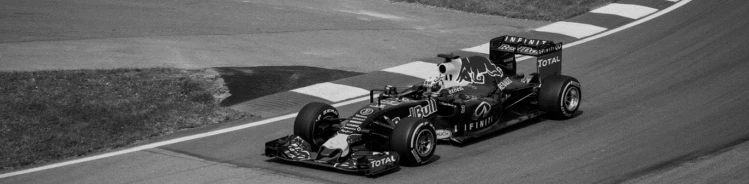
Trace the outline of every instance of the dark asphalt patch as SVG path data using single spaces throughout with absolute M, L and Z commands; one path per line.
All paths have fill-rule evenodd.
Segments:
M 214 69 L 220 73 L 230 91 L 231 96 L 221 102 L 221 106 L 231 106 L 261 97 L 323 82 L 332 81 L 339 79 L 346 78 L 363 74 L 364 73 L 346 71 L 304 66 L 262 66 L 258 67 L 219 67 Z

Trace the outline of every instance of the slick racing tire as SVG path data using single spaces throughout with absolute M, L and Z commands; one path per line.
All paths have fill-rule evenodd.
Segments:
M 581 86 L 578 80 L 572 77 L 561 75 L 550 77 L 542 81 L 542 85 L 539 91 L 539 99 L 538 104 L 540 109 L 545 112 L 547 117 L 553 119 L 568 119 L 572 117 L 578 109 L 582 98 Z
M 390 139 L 390 144 L 391 150 L 397 152 L 401 158 L 400 164 L 407 166 L 415 166 L 422 165 L 428 162 L 434 154 L 436 147 L 436 133 L 435 129 L 431 123 L 425 119 L 413 117 L 407 117 L 399 121 L 400 122 L 395 126 Z
M 338 121 L 331 120 L 339 117 L 339 112 L 333 106 L 323 103 L 317 102 L 313 102 L 306 105 L 301 109 L 296 118 L 294 124 L 294 135 L 297 135 L 310 144 L 311 148 L 316 151 L 325 141 L 334 135 L 337 130 L 332 127 Z

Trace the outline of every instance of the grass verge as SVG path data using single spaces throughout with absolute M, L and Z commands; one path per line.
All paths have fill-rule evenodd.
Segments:
M 570 18 L 587 12 L 593 9 L 618 0 L 390 0 L 396 2 L 402 2 L 415 3 L 452 9 L 468 12 L 495 15 L 503 16 L 513 18 L 552 21 L 556 21 Z
M 193 128 L 228 120 L 241 118 L 247 114 L 219 106 L 220 101 L 229 96 L 228 90 L 218 73 L 212 70 L 188 70 L 156 68 L 150 69 L 79 70 L 63 71 L 0 72 L 0 132 L 0 170 L 9 169 L 102 151 L 131 144 L 137 141 L 187 128 Z

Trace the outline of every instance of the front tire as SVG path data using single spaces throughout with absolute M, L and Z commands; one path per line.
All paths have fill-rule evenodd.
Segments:
M 313 102 L 304 106 L 297 115 L 294 125 L 294 134 L 300 137 L 311 145 L 312 150 L 316 150 L 328 139 L 334 135 L 337 130 L 332 127 L 332 125 L 338 122 L 330 119 L 337 119 L 339 116 L 338 110 L 328 104 L 317 102 Z
M 543 80 L 541 88 L 539 92 L 539 108 L 547 113 L 548 117 L 554 119 L 568 119 L 572 117 L 578 109 L 582 98 L 581 86 L 578 80 L 572 77 L 560 75 Z
M 391 149 L 399 154 L 402 159 L 401 160 L 400 165 L 413 166 L 423 165 L 428 162 L 434 154 L 436 147 L 436 133 L 435 129 L 431 123 L 425 119 L 413 117 L 406 117 L 401 120 L 396 125 L 390 137 L 390 145 Z

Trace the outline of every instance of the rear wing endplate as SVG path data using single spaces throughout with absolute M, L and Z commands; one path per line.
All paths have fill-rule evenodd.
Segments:
M 563 46 L 561 42 L 557 43 L 552 41 L 536 39 L 532 39 L 514 36 L 506 36 L 508 35 L 495 38 L 490 41 L 490 59 L 495 63 L 499 62 L 506 67 L 511 68 L 513 72 L 516 70 L 515 61 L 515 54 L 537 57 L 536 67 L 542 81 L 546 78 L 556 75 L 561 75 L 562 51 Z

